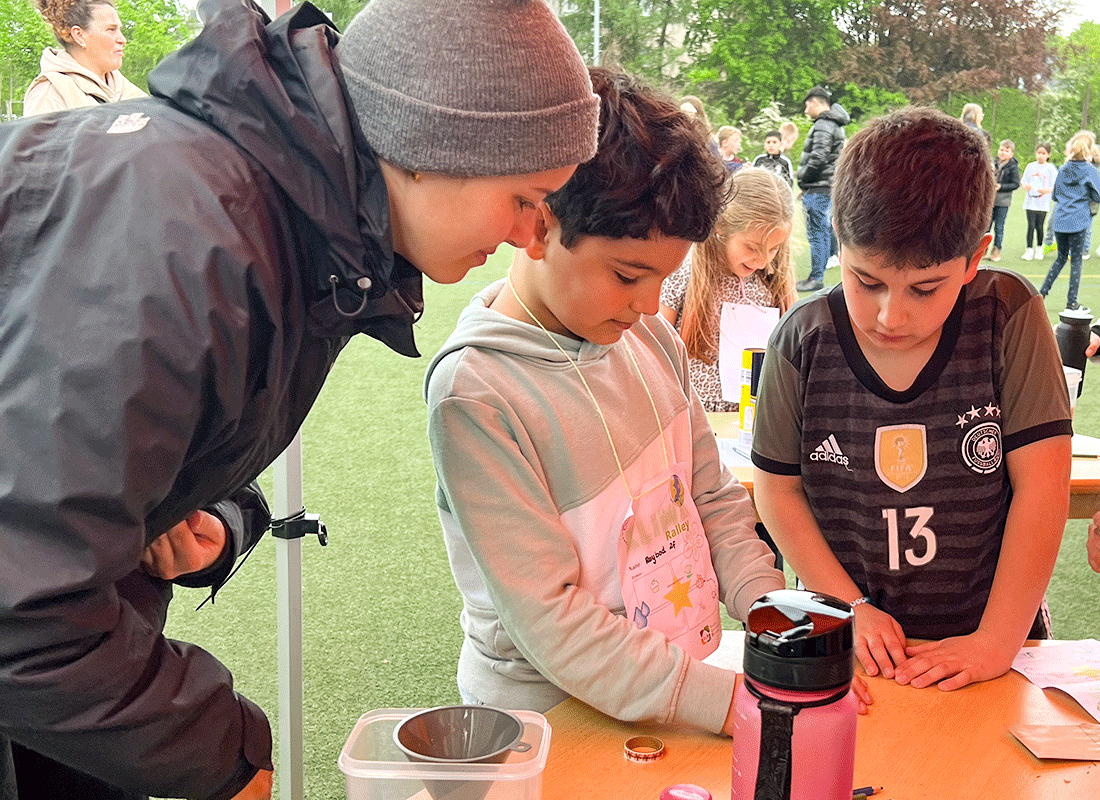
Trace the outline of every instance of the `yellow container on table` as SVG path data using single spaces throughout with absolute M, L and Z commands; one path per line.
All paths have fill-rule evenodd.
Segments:
M 739 405 L 740 425 L 743 440 L 747 434 L 750 442 L 754 423 L 757 394 L 761 367 L 765 351 L 762 349 L 748 348 L 743 351 L 741 378 L 741 393 Z

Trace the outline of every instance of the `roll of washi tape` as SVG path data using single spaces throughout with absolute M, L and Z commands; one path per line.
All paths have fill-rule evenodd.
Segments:
M 638 762 L 645 762 L 654 761 L 662 758 L 665 752 L 665 746 L 661 739 L 651 736 L 637 736 L 626 740 L 624 747 L 624 754 L 627 760 Z

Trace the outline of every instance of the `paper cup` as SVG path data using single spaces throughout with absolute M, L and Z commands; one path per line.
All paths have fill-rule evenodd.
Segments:
M 1079 391 L 1083 373 L 1081 369 L 1065 366 L 1063 367 L 1070 401 L 1071 415 L 1074 410 Z

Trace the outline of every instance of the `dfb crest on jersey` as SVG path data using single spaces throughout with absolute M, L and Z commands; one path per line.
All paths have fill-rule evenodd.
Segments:
M 904 493 L 919 483 L 926 473 L 928 463 L 926 428 L 924 424 L 906 424 L 879 427 L 876 431 L 875 450 L 875 469 L 883 483 L 899 492 Z
M 965 464 L 974 472 L 980 474 L 988 474 L 994 472 L 1001 466 L 1003 453 L 1001 443 L 1001 429 L 998 422 L 990 421 L 984 421 L 970 429 L 962 439 L 961 448 L 961 456 Z

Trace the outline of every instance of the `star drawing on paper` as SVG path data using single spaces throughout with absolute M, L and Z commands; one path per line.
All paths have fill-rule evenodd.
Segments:
M 673 604 L 674 612 L 674 616 L 678 615 L 682 609 L 694 607 L 689 597 L 690 583 L 684 583 L 678 578 L 674 578 L 672 589 L 664 597 Z

